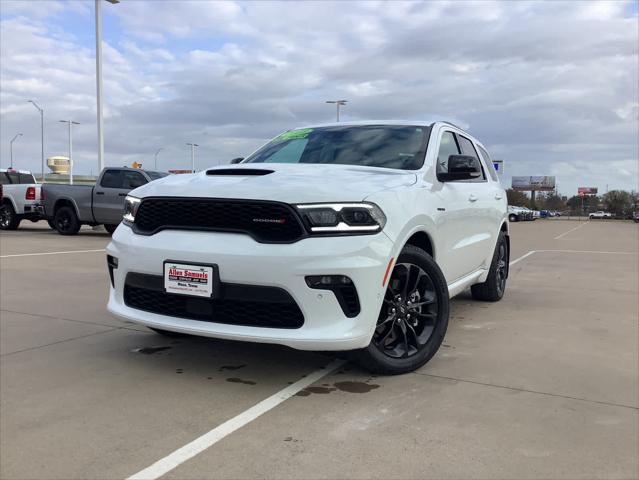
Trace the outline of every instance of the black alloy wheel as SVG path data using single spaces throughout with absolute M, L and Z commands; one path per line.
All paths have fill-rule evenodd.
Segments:
M 407 263 L 401 263 L 395 265 L 388 284 L 383 304 L 373 338 L 376 345 L 384 354 L 392 358 L 406 358 L 415 355 L 427 342 L 433 333 L 438 317 L 438 300 L 432 280 L 420 266 Z
M 509 243 L 505 232 L 500 231 L 497 240 L 490 266 L 488 275 L 485 282 L 477 284 L 471 286 L 471 292 L 474 299 L 484 301 L 489 301 L 493 302 L 501 300 L 505 292 L 509 266 Z
M 14 230 L 18 228 L 21 219 L 16 214 L 11 204 L 6 203 L 1 205 L 0 206 L 0 230 Z
M 503 296 L 505 290 L 507 274 L 508 274 L 508 257 L 507 246 L 505 242 L 500 242 L 498 246 L 497 258 L 496 273 L 496 286 L 497 292 L 500 297 Z
M 432 257 L 425 251 L 413 245 L 405 245 L 397 259 L 387 283 L 384 297 L 370 343 L 367 347 L 358 352 L 358 362 L 371 371 L 386 374 L 401 374 L 413 371 L 428 362 L 440 347 L 447 329 L 449 313 L 449 299 L 447 283 L 441 270 Z
M 75 235 L 79 230 L 81 225 L 72 207 L 65 206 L 58 209 L 55 214 L 54 222 L 56 230 L 63 235 Z

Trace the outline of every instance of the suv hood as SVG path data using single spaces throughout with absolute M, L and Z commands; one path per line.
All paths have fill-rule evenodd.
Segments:
M 140 197 L 159 196 L 221 198 L 231 198 L 278 201 L 288 203 L 337 202 L 361 201 L 371 194 L 384 190 L 416 183 L 417 177 L 414 172 L 388 169 L 384 168 L 343 165 L 308 164 L 278 164 L 257 163 L 220 166 L 194 174 L 171 175 L 137 188 L 130 194 Z

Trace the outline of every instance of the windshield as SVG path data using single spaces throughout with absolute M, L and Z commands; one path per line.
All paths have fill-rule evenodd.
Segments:
M 428 126 L 394 125 L 369 125 L 365 126 L 337 126 L 291 130 L 282 134 L 261 148 L 242 163 L 292 163 L 356 165 L 410 170 L 419 169 L 423 164 L 430 130 Z
M 169 174 L 165 172 L 151 171 L 145 171 L 145 172 L 149 177 L 151 180 L 155 180 L 161 178 L 162 178 L 168 175 Z

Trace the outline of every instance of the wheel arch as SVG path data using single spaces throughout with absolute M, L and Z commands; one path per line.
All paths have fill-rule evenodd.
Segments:
M 430 235 L 427 231 L 423 230 L 418 230 L 413 232 L 412 232 L 405 242 L 404 241 L 403 246 L 408 245 L 412 245 L 425 251 L 434 259 L 436 259 L 436 254 L 434 244 Z
M 79 221 L 80 219 L 79 212 L 77 206 L 73 200 L 67 197 L 63 197 L 56 200 L 53 210 L 53 218 L 59 209 L 63 207 L 71 207 L 74 211 Z
M 12 196 L 4 195 L 3 196 L 0 205 L 5 205 L 7 204 L 11 206 L 16 214 L 20 214 L 18 212 L 17 206 Z

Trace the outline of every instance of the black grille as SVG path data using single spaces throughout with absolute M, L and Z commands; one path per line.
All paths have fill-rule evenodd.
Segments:
M 304 322 L 303 314 L 294 300 L 285 290 L 275 287 L 267 287 L 247 285 L 221 284 L 222 298 L 210 299 L 168 294 L 160 287 L 164 278 L 158 276 L 129 273 L 125 282 L 124 299 L 126 305 L 133 308 L 163 315 L 201 321 L 248 326 L 276 328 L 300 328 Z
M 163 229 L 180 229 L 237 232 L 246 233 L 261 243 L 291 243 L 303 237 L 305 232 L 298 216 L 291 206 L 283 203 L 247 200 L 180 198 L 147 198 L 142 201 L 136 214 L 134 228 L 137 233 L 151 235 Z

